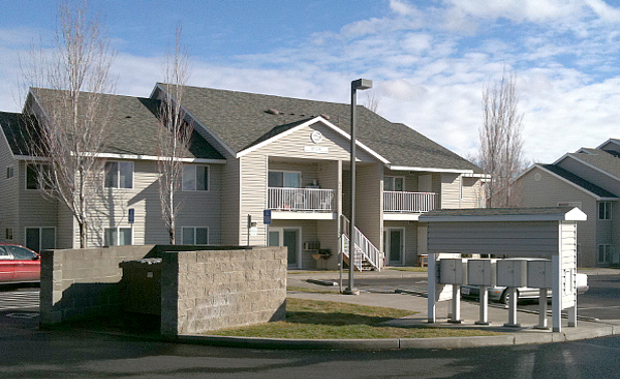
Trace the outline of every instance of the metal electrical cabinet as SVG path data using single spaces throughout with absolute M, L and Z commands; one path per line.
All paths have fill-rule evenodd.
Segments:
M 497 286 L 516 287 L 525 287 L 527 284 L 527 260 L 511 259 L 506 259 L 497 261 Z
M 527 261 L 527 286 L 534 288 L 552 288 L 553 284 L 553 267 L 551 261 L 539 261 Z
M 440 259 L 440 284 L 467 284 L 467 261 L 460 259 Z
M 467 282 L 469 285 L 484 286 L 494 286 L 496 282 L 496 262 L 489 259 L 469 259 L 467 262 Z

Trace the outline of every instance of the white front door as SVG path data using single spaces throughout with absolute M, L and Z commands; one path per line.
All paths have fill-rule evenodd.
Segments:
M 268 235 L 268 246 L 286 246 L 288 249 L 288 269 L 294 269 L 301 268 L 301 228 L 290 228 L 270 227 Z
M 384 250 L 387 259 L 388 265 L 393 266 L 403 266 L 405 259 L 404 236 L 405 232 L 404 228 L 384 228 Z

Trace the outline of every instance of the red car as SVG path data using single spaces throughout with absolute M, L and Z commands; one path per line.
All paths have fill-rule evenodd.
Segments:
M 39 254 L 21 245 L 0 243 L 0 283 L 11 282 L 40 282 L 40 258 Z

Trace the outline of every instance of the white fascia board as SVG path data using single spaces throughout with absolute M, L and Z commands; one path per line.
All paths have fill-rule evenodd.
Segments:
M 402 166 L 386 165 L 387 168 L 394 171 L 406 171 L 425 172 L 448 173 L 467 174 L 474 175 L 473 170 L 457 169 L 450 169 L 432 168 L 416 167 Z
M 182 110 L 196 123 L 207 133 L 221 145 L 232 157 L 236 156 L 236 154 L 233 150 L 208 128 L 191 112 L 181 103 Z M 164 88 L 158 83 L 155 88 L 159 88 L 161 92 L 166 92 Z M 153 94 L 156 92 L 153 90 Z
M 285 220 L 337 220 L 337 213 L 321 212 L 310 212 L 272 211 L 272 219 Z
M 147 155 L 123 154 L 105 153 L 100 153 L 92 154 L 86 154 L 92 156 L 99 158 L 117 159 L 134 160 L 143 160 L 156 161 L 160 159 L 160 157 Z M 176 158 L 176 160 L 186 163 L 197 163 L 220 164 L 225 164 L 227 160 L 223 159 L 217 159 L 195 158 Z
M 528 171 L 526 171 L 523 175 L 528 172 L 535 168 L 538 168 L 556 178 L 593 197 L 597 201 L 603 201 L 610 198 L 603 198 L 578 185 L 578 184 L 574 183 L 567 179 L 543 167 L 538 164 L 533 165 Z M 612 200 L 617 200 L 617 198 L 611 198 Z
M 249 148 L 241 151 L 236 156 L 237 159 L 249 153 L 269 144 L 290 134 L 298 130 L 316 123 L 320 122 L 345 138 L 350 141 L 351 139 L 350 135 L 320 116 L 314 118 L 303 123 L 284 132 L 280 133 L 273 137 Z M 359 141 L 357 139 L 356 145 L 380 161 L 385 164 L 389 164 L 389 161 Z
M 489 174 L 479 174 L 473 173 L 471 174 L 463 174 L 463 177 L 473 178 L 490 179 L 491 179 L 492 176 Z
M 590 168 L 603 174 L 617 181 L 620 181 L 620 178 L 617 177 L 599 168 L 572 155 L 567 155 L 571 158 Z
M 477 216 L 471 215 L 465 216 L 443 216 L 427 217 L 421 216 L 420 221 L 429 223 L 436 222 L 528 222 L 551 221 L 587 221 L 587 216 L 577 208 L 576 208 L 565 214 L 537 215 L 493 215 Z M 583 216 L 577 213 L 570 214 L 577 209 Z
M 404 213 L 388 213 L 384 212 L 383 215 L 383 220 L 386 221 L 419 221 L 420 214 Z
M 600 149 L 605 145 L 609 143 L 612 143 L 620 146 L 620 142 L 617 141 L 611 138 L 609 139 L 597 147 L 597 149 Z

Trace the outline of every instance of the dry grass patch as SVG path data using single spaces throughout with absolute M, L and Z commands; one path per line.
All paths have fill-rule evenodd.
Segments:
M 391 308 L 377 307 L 335 302 L 288 298 L 286 321 L 275 322 L 244 327 L 227 329 L 216 331 L 208 334 L 214 335 L 277 338 L 306 339 L 362 339 L 385 338 L 429 338 L 434 337 L 496 335 L 500 333 L 477 330 L 454 329 L 421 327 L 396 327 L 386 326 L 384 322 L 410 315 L 416 312 Z

